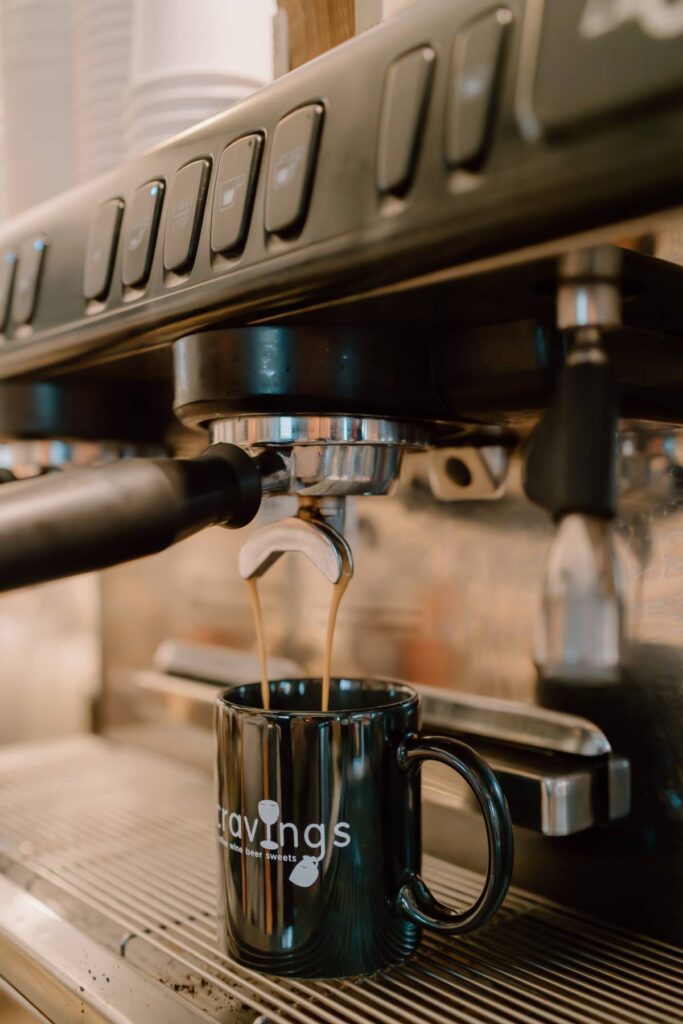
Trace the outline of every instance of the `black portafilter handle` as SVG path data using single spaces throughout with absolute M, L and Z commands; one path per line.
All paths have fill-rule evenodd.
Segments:
M 247 525 L 259 510 L 262 493 L 261 478 L 255 461 L 238 447 L 228 444 L 215 444 L 199 457 L 188 459 L 128 459 L 98 467 L 60 471 L 35 480 L 4 484 L 0 490 L 0 592 L 101 569 L 160 551 L 212 524 L 236 528 Z
M 619 414 L 617 377 L 611 364 L 587 361 L 565 366 L 560 373 L 555 394 L 544 416 L 531 434 L 526 448 L 523 480 L 525 493 L 530 500 L 548 510 L 556 521 L 570 513 L 579 513 L 603 519 L 613 519 L 616 513 L 617 490 L 616 467 L 616 445 Z

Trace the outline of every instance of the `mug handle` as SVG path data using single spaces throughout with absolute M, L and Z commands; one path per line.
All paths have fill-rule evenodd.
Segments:
M 510 884 L 513 862 L 513 841 L 512 824 L 507 803 L 499 783 L 490 767 L 472 748 L 455 739 L 438 736 L 419 736 L 411 733 L 402 742 L 398 751 L 399 767 L 408 772 L 416 771 L 423 761 L 433 760 L 449 766 L 466 780 L 476 796 L 485 821 L 488 844 L 488 874 L 483 890 L 473 905 L 461 913 L 439 902 L 416 872 L 401 888 L 398 899 L 400 907 L 415 922 L 436 932 L 455 934 L 473 930 L 489 919 L 502 903 Z

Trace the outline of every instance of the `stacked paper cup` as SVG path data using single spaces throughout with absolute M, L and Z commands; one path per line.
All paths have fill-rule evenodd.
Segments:
M 272 79 L 272 18 L 275 11 L 273 0 L 133 0 L 133 26 L 129 88 L 126 106 L 126 144 L 129 157 L 225 109 Z
M 69 187 L 73 182 L 73 155 L 71 105 L 71 38 L 69 0 L 1 0 L 0 73 L 5 119 L 4 151 L 8 156 L 5 169 L 5 205 L 7 215 L 15 214 Z
M 73 42 L 75 172 L 77 181 L 86 181 L 116 166 L 125 158 L 125 98 L 129 75 L 133 0 L 72 0 Z

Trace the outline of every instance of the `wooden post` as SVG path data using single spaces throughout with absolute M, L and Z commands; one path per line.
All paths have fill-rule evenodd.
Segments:
M 290 68 L 297 67 L 354 35 L 354 0 L 279 0 L 279 7 L 287 12 L 289 26 Z

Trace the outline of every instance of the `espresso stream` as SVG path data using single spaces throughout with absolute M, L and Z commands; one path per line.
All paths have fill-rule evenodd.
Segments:
M 328 615 L 323 665 L 321 711 L 327 711 L 329 707 L 332 653 L 335 627 L 340 603 L 351 579 L 351 573 L 344 573 L 336 583 L 332 585 L 332 595 Z M 267 653 L 262 613 L 257 578 L 255 577 L 246 580 L 248 586 L 250 599 L 255 626 L 261 677 L 261 692 L 263 708 L 268 711 L 269 707 L 269 679 Z

